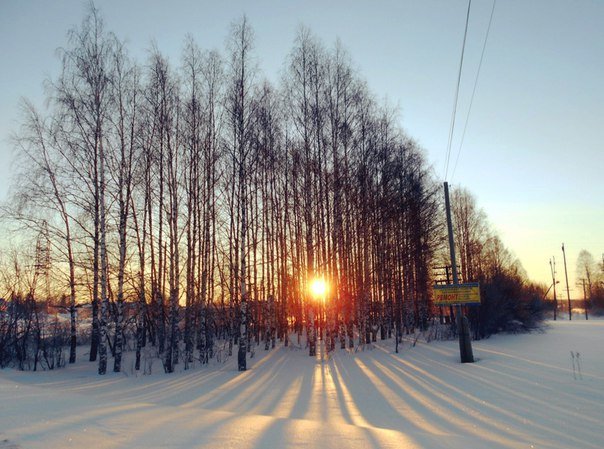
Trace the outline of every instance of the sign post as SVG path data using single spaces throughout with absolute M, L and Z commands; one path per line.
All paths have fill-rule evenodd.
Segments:
M 477 283 L 467 283 L 455 285 L 434 285 L 434 304 L 438 306 L 469 305 L 476 305 L 480 304 L 480 285 Z

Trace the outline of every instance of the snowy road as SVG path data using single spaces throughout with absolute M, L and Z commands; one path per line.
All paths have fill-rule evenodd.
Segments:
M 0 371 L 0 449 L 75 448 L 360 448 L 603 448 L 604 439 L 604 321 L 553 322 L 545 334 L 499 336 L 474 344 L 476 364 L 459 365 L 457 342 L 421 342 L 412 349 L 408 343 L 400 354 L 393 354 L 389 342 L 355 354 L 338 350 L 329 360 L 321 354 L 313 361 L 303 350 L 280 348 L 265 353 L 261 348 L 250 362 L 251 370 L 237 374 L 233 359 L 218 367 L 200 369 L 172 375 L 128 376 L 122 373 L 96 377 L 92 364 L 83 362 L 63 370 L 41 373 L 25 373 L 9 370 Z M 573 369 L 571 352 L 580 354 Z

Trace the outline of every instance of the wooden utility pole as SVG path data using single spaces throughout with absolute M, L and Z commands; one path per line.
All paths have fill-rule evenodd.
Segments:
M 458 304 L 456 307 L 456 315 L 457 327 L 459 338 L 459 343 L 461 363 L 473 363 L 474 361 L 470 335 L 469 324 L 467 318 L 463 315 L 462 306 Z M 448 234 L 453 280 L 454 285 L 459 285 L 457 267 L 455 253 L 455 247 L 449 197 L 448 183 L 444 181 L 445 202 Z
M 586 290 L 586 280 L 588 279 L 582 278 L 581 278 L 583 290 L 584 302 L 584 307 L 585 317 L 587 321 L 588 319 L 588 302 Z
M 552 281 L 554 300 L 554 322 L 557 318 L 557 306 L 556 285 L 556 281 L 555 276 L 556 272 L 555 267 L 555 257 L 552 257 L 552 259 L 550 259 L 550 267 L 552 275 Z
M 564 243 L 562 243 L 562 249 L 564 262 L 565 274 L 566 282 L 567 294 L 568 306 L 569 320 L 572 320 L 572 310 L 570 297 L 569 288 L 566 259 Z

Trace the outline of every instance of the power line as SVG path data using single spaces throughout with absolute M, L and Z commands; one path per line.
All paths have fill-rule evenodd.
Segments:
M 457 108 L 459 91 L 462 72 L 465 49 L 469 20 L 471 5 L 471 0 L 469 0 L 468 5 L 465 28 L 464 36 L 461 55 L 459 68 L 456 89 L 455 94 L 453 111 L 452 112 L 451 123 L 448 141 L 446 158 L 445 165 L 445 170 L 444 179 L 447 179 L 453 134 L 455 123 L 456 112 Z
M 474 99 L 480 73 L 488 40 L 497 0 L 494 0 L 488 25 L 483 46 L 480 60 L 475 80 L 470 102 L 466 118 L 462 135 L 456 158 L 454 167 L 451 178 L 453 178 L 455 174 L 464 140 Z

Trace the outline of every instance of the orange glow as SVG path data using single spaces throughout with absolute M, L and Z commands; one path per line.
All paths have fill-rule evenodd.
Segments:
M 327 284 L 325 280 L 321 278 L 315 278 L 310 284 L 309 288 L 310 292 L 315 299 L 324 299 L 327 292 L 328 288 Z

